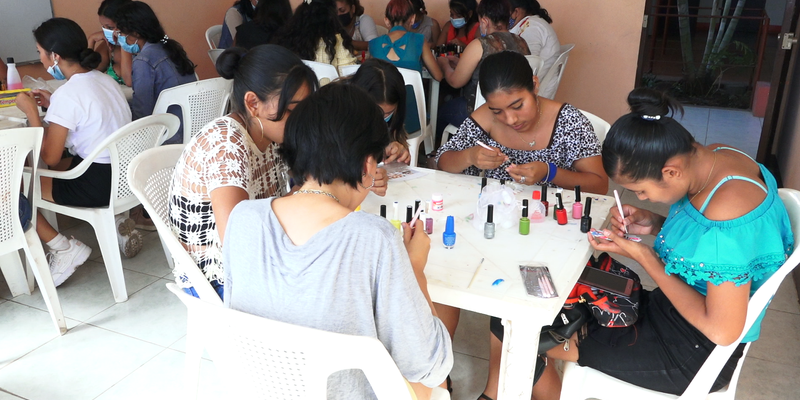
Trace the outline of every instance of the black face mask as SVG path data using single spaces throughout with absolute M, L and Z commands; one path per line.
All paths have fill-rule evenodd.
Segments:
M 350 13 L 348 13 L 337 15 L 341 23 L 344 27 L 348 26 L 351 22 L 352 20 L 352 16 Z

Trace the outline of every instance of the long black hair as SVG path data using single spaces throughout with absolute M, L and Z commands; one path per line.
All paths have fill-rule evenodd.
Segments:
M 280 151 L 296 182 L 301 185 L 309 178 L 316 180 L 320 184 L 331 184 L 338 179 L 356 189 L 363 178 L 364 163 L 370 155 L 379 163 L 382 159 L 385 147 L 390 143 L 386 125 L 383 120 L 381 110 L 361 88 L 337 82 L 325 86 L 297 105 L 287 120 L 283 142 Z
M 243 16 L 245 21 L 253 19 L 255 14 L 254 9 L 250 0 L 239 0 L 234 3 L 233 7 L 237 9 L 238 12 Z M 264 0 L 262 1 L 268 1 Z
M 512 9 L 520 8 L 524 9 L 527 15 L 534 15 L 538 16 L 550 24 L 552 24 L 552 19 L 546 9 L 542 8 L 540 4 L 537 0 L 510 0 L 511 5 Z
M 139 1 L 132 1 L 119 8 L 112 19 L 117 25 L 118 30 L 124 34 L 134 34 L 143 39 L 149 43 L 161 43 L 164 47 L 169 57 L 181 75 L 188 75 L 194 73 L 195 66 L 189 58 L 180 43 L 168 37 L 151 7 L 146 3 Z
M 285 25 L 292 16 L 292 9 L 289 0 L 263 0 L 258 3 L 254 13 L 253 20 L 254 21 L 269 31 L 275 31 Z
M 404 145 L 408 144 L 407 139 L 403 128 L 406 110 L 406 88 L 402 75 L 396 66 L 382 59 L 370 58 L 363 63 L 352 77 L 346 81 L 365 90 L 372 98 L 376 104 L 396 104 L 396 109 L 389 124 L 389 133 L 392 139 Z
M 88 42 L 85 34 L 80 26 L 74 21 L 64 18 L 51 18 L 43 23 L 33 31 L 34 36 L 36 41 L 40 47 L 49 53 L 54 53 L 58 55 L 63 59 L 72 62 L 77 62 L 82 67 L 88 70 L 95 70 L 101 61 L 101 55 L 88 47 Z
M 476 12 L 479 17 L 483 16 L 488 17 L 493 24 L 502 26 L 507 28 L 511 13 L 511 6 L 508 0 L 481 0 L 477 7 Z
M 98 15 L 114 20 L 114 16 L 116 12 L 121 6 L 131 2 L 133 0 L 103 0 L 100 4 L 98 11 Z
M 289 104 L 297 91 L 305 85 L 313 92 L 318 88 L 318 81 L 315 73 L 294 54 L 281 46 L 267 44 L 254 47 L 248 50 L 238 47 L 229 48 L 220 55 L 216 64 L 216 68 L 221 77 L 228 79 L 233 79 L 233 90 L 231 98 L 231 110 L 247 117 L 244 101 L 244 97 L 247 92 L 253 92 L 263 102 L 274 96 L 280 96 L 277 115 L 271 120 L 276 121 L 282 119 Z
M 511 51 L 503 51 L 488 56 L 482 61 L 481 68 L 479 72 L 479 81 L 481 92 L 485 99 L 489 94 L 495 93 L 500 90 L 508 91 L 514 89 L 524 89 L 533 92 L 534 88 L 533 71 L 524 55 Z
M 648 179 L 659 181 L 663 179 L 662 170 L 668 160 L 677 155 L 690 154 L 695 151 L 695 138 L 680 124 L 670 116 L 683 111 L 682 105 L 664 93 L 648 88 L 637 88 L 630 93 L 627 99 L 631 112 L 619 118 L 611 127 L 603 144 L 602 153 L 603 167 L 610 178 L 625 177 L 633 181 Z
M 352 39 L 341 24 L 336 13 L 335 4 L 332 0 L 314 0 L 310 3 L 303 2 L 299 5 L 291 19 L 277 35 L 275 43 L 287 48 L 305 60 L 314 60 L 318 44 L 321 39 L 325 45 L 326 51 L 332 61 L 335 57 L 337 38 L 337 33 L 341 36 L 344 47 L 353 52 Z

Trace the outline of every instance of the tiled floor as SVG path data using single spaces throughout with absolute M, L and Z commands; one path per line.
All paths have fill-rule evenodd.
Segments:
M 69 331 L 65 336 L 57 337 L 38 289 L 33 295 L 12 298 L 4 282 L 0 282 L 0 400 L 22 399 L 39 400 L 82 399 L 159 399 L 176 398 L 180 395 L 186 320 L 186 308 L 164 287 L 171 277 L 156 233 L 145 233 L 145 248 L 136 258 L 123 261 L 129 300 L 118 304 L 114 302 L 101 256 L 92 229 L 87 225 L 63 218 L 60 224 L 65 234 L 79 238 L 95 249 L 90 260 L 58 289 Z M 744 365 L 737 396 L 741 399 L 798 399 L 795 382 L 800 373 L 800 309 L 794 284 L 788 279 L 781 287 L 763 322 L 761 339 L 752 346 Z M 488 317 L 463 311 L 455 341 L 456 361 L 452 374 L 455 400 L 474 400 L 481 392 L 486 379 L 488 364 Z M 701 143 L 723 142 L 738 146 L 753 155 L 761 122 L 726 110 L 693 107 L 687 109 L 683 122 Z M 205 359 L 201 368 L 200 398 L 225 399 L 224 391 L 215 376 L 213 363 Z M 623 200 L 663 213 L 666 207 L 639 202 L 631 193 L 623 192 Z M 749 126 L 754 133 L 734 135 Z M 653 286 L 645 274 L 641 273 L 645 286 Z

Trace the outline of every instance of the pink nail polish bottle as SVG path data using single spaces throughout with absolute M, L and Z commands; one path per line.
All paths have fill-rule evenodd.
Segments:
M 580 185 L 576 185 L 574 189 L 575 191 L 575 201 L 573 204 L 572 214 L 572 218 L 577 220 L 581 219 L 583 212 L 583 205 L 581 202 L 581 196 Z

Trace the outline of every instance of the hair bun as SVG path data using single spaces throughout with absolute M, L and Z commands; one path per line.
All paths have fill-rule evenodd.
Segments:
M 91 70 L 96 69 L 102 61 L 100 54 L 93 50 L 88 48 L 85 48 L 80 52 L 79 57 L 79 64 L 84 68 Z
M 633 114 L 635 114 L 648 121 L 659 120 L 664 117 L 674 114 L 678 111 L 683 112 L 682 106 L 674 99 L 665 93 L 649 88 L 636 88 L 628 96 L 627 101 Z
M 235 74 L 238 70 L 242 60 L 247 53 L 246 49 L 239 47 L 233 47 L 225 50 L 218 58 L 216 64 L 216 70 L 220 76 L 226 79 L 233 79 Z

